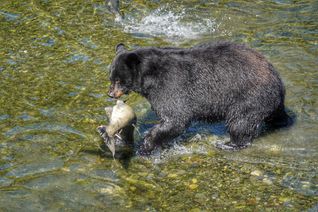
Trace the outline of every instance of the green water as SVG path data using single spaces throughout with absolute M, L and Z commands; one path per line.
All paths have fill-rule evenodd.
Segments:
M 126 17 L 121 21 L 116 21 L 102 0 L 77 1 L 53 0 L 14 1 L 2 0 L 0 4 L 0 211 L 59 211 L 63 210 L 118 211 L 196 211 L 227 210 L 250 211 L 261 210 L 316 211 L 318 207 L 318 44 L 318 2 L 314 0 L 292 1 L 287 0 L 263 1 L 202 1 L 195 0 L 177 1 L 133 1 L 123 0 L 121 11 Z M 114 55 L 114 46 L 121 41 L 131 48 L 142 46 L 177 46 L 186 47 L 202 42 L 220 39 L 246 43 L 264 54 L 280 72 L 287 89 L 286 106 L 296 114 L 296 123 L 289 129 L 279 130 L 261 137 L 248 149 L 233 153 L 216 150 L 213 144 L 218 140 L 229 139 L 221 122 L 211 125 L 194 123 L 176 143 L 149 158 L 135 156 L 125 160 L 113 160 L 110 153 L 99 148 L 101 142 L 95 127 L 106 122 L 103 107 L 115 104 L 106 96 L 108 85 L 108 68 Z M 158 121 L 151 112 L 146 100 L 133 93 L 127 102 L 134 107 L 138 116 L 138 127 L 142 133 Z M 136 142 L 142 137 L 136 132 Z

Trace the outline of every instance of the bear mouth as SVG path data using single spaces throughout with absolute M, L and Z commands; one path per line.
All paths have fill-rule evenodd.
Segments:
M 108 97 L 109 96 L 112 98 L 118 99 L 119 98 L 123 95 L 125 94 L 123 90 L 115 89 L 111 90 L 111 88 L 108 93 Z
M 112 97 L 110 98 L 115 98 L 117 99 L 121 97 L 123 95 L 129 92 L 124 92 L 128 89 L 124 89 L 126 88 L 121 86 L 119 81 L 116 81 L 114 84 L 113 82 L 109 89 L 108 96 Z

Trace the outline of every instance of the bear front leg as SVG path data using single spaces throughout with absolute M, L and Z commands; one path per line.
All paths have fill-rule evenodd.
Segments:
M 176 137 L 182 133 L 185 129 L 186 127 L 186 123 L 185 121 L 177 120 L 173 121 L 171 120 L 169 121 L 164 121 L 161 123 L 154 126 L 146 135 L 144 139 L 144 141 L 141 147 L 141 154 L 149 154 L 154 149 L 156 145 L 161 144 L 161 143 L 172 139 Z

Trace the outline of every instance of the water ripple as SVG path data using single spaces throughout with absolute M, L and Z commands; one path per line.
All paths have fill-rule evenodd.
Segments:
M 5 21 L 16 21 L 20 16 L 20 15 L 8 12 L 1 10 L 0 11 L 0 15 L 5 16 L 3 17 L 7 20 Z
M 33 176 L 33 175 L 57 170 L 63 167 L 64 163 L 62 160 L 57 160 L 53 161 L 44 163 L 28 164 L 24 164 L 17 167 L 6 174 L 6 176 L 10 177 L 19 178 L 27 176 Z
M 10 118 L 10 116 L 6 114 L 2 115 L 0 115 L 0 121 L 6 120 L 6 119 Z
M 43 131 L 56 132 L 69 133 L 77 135 L 81 137 L 87 137 L 83 133 L 67 125 L 58 124 L 46 123 L 37 123 L 39 124 L 34 124 L 26 126 L 17 126 L 11 129 L 4 133 L 5 136 L 10 137 L 15 136 L 19 134 L 31 132 L 36 131 Z

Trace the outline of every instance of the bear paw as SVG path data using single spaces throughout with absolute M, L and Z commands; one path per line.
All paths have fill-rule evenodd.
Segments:
M 150 155 L 153 150 L 154 150 L 155 146 L 156 146 L 154 142 L 150 140 L 148 136 L 146 136 L 142 145 L 140 146 L 140 150 L 137 152 L 141 155 Z

